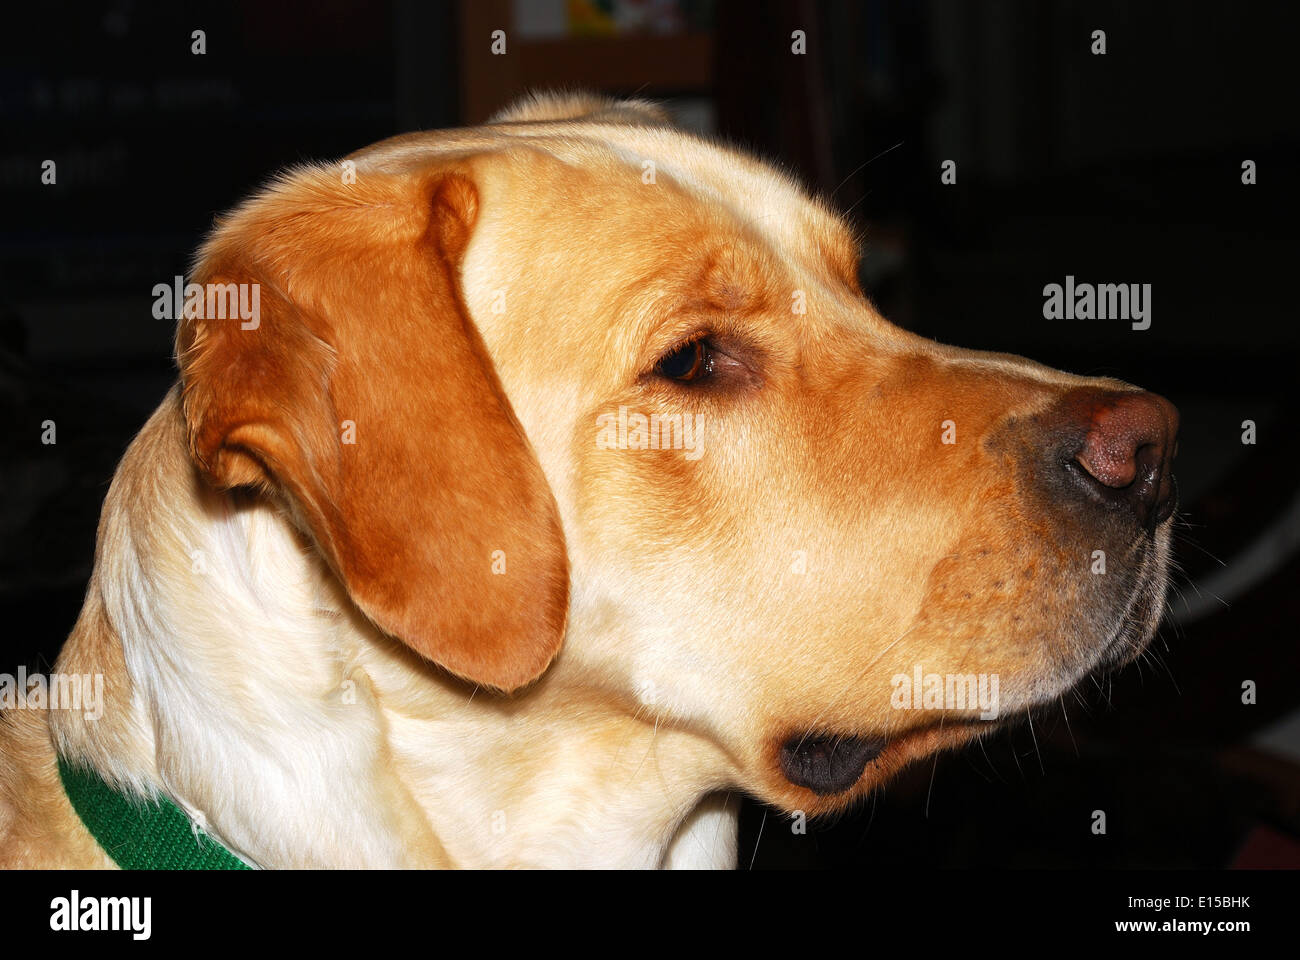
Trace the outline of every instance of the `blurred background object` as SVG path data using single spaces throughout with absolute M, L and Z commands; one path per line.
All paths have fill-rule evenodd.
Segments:
M 522 92 L 562 86 L 662 99 L 682 126 L 752 148 L 793 173 L 845 213 L 864 235 L 863 286 L 890 319 L 921 334 L 967 346 L 1020 353 L 1079 373 L 1114 375 L 1166 394 L 1182 409 L 1180 575 L 1154 654 L 1093 691 L 983 745 L 916 767 L 856 814 L 794 834 L 774 810 L 746 807 L 742 866 L 1300 866 L 1300 481 L 1296 437 L 1300 352 L 1294 276 L 1298 122 L 1294 102 L 1300 6 L 1270 4 L 900 0 L 813 3 L 809 0 L 541 0 L 238 2 L 208 6 L 110 1 L 32 7 L 1 38 L 0 279 L 0 672 L 49 666 L 77 614 L 91 565 L 98 509 L 118 456 L 173 380 L 171 322 L 153 318 L 153 286 L 179 276 L 214 217 L 287 164 L 339 156 L 398 131 L 482 122 Z M 1153 322 L 1044 320 L 1043 287 L 1071 275 L 1082 281 L 1153 284 Z M 1110 834 L 1098 839 L 1088 829 L 1092 809 L 1109 810 Z M 1093 54 L 1094 30 L 1105 30 L 1106 54 Z

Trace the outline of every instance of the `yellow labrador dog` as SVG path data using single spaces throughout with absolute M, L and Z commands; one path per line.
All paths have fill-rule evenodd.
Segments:
M 1165 400 L 1116 381 L 1069 376 L 1020 358 L 944 347 L 889 325 L 859 291 L 856 239 L 827 207 L 760 161 L 672 128 L 655 106 L 575 95 L 531 98 L 482 127 L 398 136 L 331 164 L 293 169 L 221 220 L 196 259 L 176 339 L 181 378 L 125 454 L 103 508 L 94 578 L 54 673 L 104 677 L 103 709 L 11 709 L 0 736 L 0 863 L 11 866 L 111 866 L 131 851 L 107 850 L 70 798 L 66 769 L 88 772 L 106 791 L 173 804 L 215 845 L 253 867 L 732 866 L 736 852 L 735 791 L 811 815 L 845 808 L 915 758 L 962 743 L 1143 651 L 1159 619 L 1166 581 L 1177 413 Z

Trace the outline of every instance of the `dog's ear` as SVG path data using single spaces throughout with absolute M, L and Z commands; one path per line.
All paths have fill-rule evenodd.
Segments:
M 542 674 L 560 647 L 567 613 L 568 568 L 557 507 L 539 465 L 495 374 L 460 294 L 460 263 L 477 219 L 478 194 L 468 169 L 403 174 L 358 172 L 349 184 L 338 173 L 311 168 L 291 174 L 223 220 L 202 250 L 192 279 L 207 295 L 187 301 L 176 339 L 191 454 L 208 481 L 220 488 L 257 485 L 282 493 L 299 525 L 309 533 L 355 603 L 375 624 L 437 664 L 470 681 L 510 691 Z

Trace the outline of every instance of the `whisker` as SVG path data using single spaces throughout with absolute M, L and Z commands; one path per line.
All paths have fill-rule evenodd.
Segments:
M 760 824 L 760 830 L 756 839 L 752 857 L 748 868 L 751 872 L 754 866 L 768 815 L 768 810 L 764 808 L 763 818 Z
M 851 179 L 868 166 L 885 155 L 902 146 L 905 141 L 900 142 L 880 152 L 860 165 L 844 178 L 830 194 L 830 198 L 833 198 L 838 191 Z

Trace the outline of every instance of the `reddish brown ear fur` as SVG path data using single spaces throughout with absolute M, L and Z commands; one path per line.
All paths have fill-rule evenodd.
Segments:
M 444 668 L 471 681 L 509 690 L 528 683 L 543 672 L 560 647 L 567 613 L 568 568 L 557 508 L 541 470 L 515 418 L 459 294 L 459 264 L 477 216 L 477 191 L 465 172 L 445 171 L 424 175 L 360 174 L 351 186 L 327 170 L 298 171 L 231 214 L 202 250 L 193 282 L 260 284 L 258 322 L 192 317 L 181 320 L 177 341 L 191 451 L 205 476 L 219 488 L 257 483 L 282 491 L 355 602 L 377 625 Z M 355 443 L 344 442 L 345 420 L 355 425 Z

